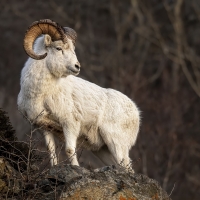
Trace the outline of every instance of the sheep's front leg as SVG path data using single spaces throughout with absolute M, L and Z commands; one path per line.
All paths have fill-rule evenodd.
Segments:
M 50 132 L 45 131 L 44 133 L 43 131 L 43 134 L 45 138 L 46 144 L 49 151 L 50 152 L 51 166 L 59 164 L 58 163 L 56 153 L 56 149 L 54 137 L 52 133 Z
M 70 162 L 72 165 L 76 165 L 79 166 L 78 160 L 77 159 L 76 144 L 79 132 L 79 130 L 72 130 L 74 129 L 70 130 L 69 128 L 64 128 L 64 129 L 65 145 L 66 143 L 65 149 L 67 156 L 68 157 Z

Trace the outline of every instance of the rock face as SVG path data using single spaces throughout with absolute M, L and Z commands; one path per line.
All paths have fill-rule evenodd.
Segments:
M 37 163 L 27 160 L 27 152 L 33 152 L 28 150 L 28 146 L 23 143 L 16 142 L 16 138 L 13 130 L 8 118 L 3 111 L 0 110 L 0 199 L 33 199 L 52 200 L 56 199 L 65 200 L 113 200 L 117 199 L 122 200 L 168 200 L 170 199 L 166 192 L 162 190 L 162 189 L 156 181 L 151 179 L 144 175 L 139 174 L 135 174 L 120 167 L 117 169 L 113 166 L 109 166 L 94 170 L 88 170 L 82 167 L 63 164 L 55 166 L 49 169 L 45 167 L 41 170 Z M 45 159 L 46 157 L 42 154 L 39 159 Z M 23 163 L 19 162 L 22 156 L 24 161 Z M 26 168 L 28 162 L 30 164 L 30 168 Z M 33 167 L 34 163 L 38 167 Z M 29 157 L 30 159 L 35 156 Z
M 49 188 L 52 188 L 55 183 L 57 183 L 57 194 L 60 199 L 64 200 L 87 199 L 102 200 L 106 199 L 113 200 L 119 199 L 120 200 L 147 200 L 152 199 L 156 200 L 160 199 L 164 200 L 168 200 L 170 199 L 166 193 L 158 184 L 156 181 L 151 179 L 146 176 L 139 174 L 133 174 L 132 172 L 128 172 L 123 168 L 116 169 L 112 166 L 99 169 L 100 170 L 89 171 L 83 168 L 76 166 L 66 165 L 61 166 L 56 166 L 51 169 L 50 170 L 43 181 L 43 182 L 48 180 L 49 190 L 46 187 L 46 195 L 53 190 Z
M 138 174 L 133 174 L 132 172 L 128 172 L 123 168 L 116 169 L 112 166 L 106 167 L 96 170 L 90 171 L 78 166 L 66 165 L 58 165 L 53 167 L 48 171 L 42 175 L 34 182 L 32 181 L 28 183 L 20 178 L 19 180 L 20 175 L 13 169 L 5 159 L 0 159 L 0 190 L 3 199 L 11 197 L 10 199 L 14 199 L 18 198 L 23 199 L 34 199 L 51 200 L 55 199 L 68 200 L 106 200 L 104 199 L 114 200 L 118 199 L 123 200 L 170 200 L 166 192 L 162 190 L 162 189 L 156 181 L 151 179 L 144 175 Z

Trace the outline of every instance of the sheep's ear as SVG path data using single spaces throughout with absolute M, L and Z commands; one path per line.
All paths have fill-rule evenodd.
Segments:
M 45 46 L 50 46 L 52 42 L 50 35 L 46 34 L 44 37 L 44 42 Z

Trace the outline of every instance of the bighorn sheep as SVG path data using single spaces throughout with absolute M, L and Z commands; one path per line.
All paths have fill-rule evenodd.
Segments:
M 31 120 L 35 120 L 35 125 L 42 128 L 50 153 L 51 159 L 51 164 L 54 165 L 58 163 L 55 151 L 55 146 L 54 137 L 58 137 L 65 141 L 65 151 L 72 165 L 79 165 L 77 159 L 76 152 L 76 148 L 80 146 L 92 151 L 105 165 L 118 164 L 122 164 L 127 167 L 130 163 L 129 150 L 135 143 L 139 129 L 140 118 L 138 109 L 134 102 L 123 94 L 115 90 L 102 88 L 94 84 L 75 76 L 80 73 L 80 66 L 75 53 L 75 49 L 76 31 L 67 27 L 63 27 L 48 19 L 34 22 L 28 29 L 25 35 L 24 42 L 24 48 L 29 57 L 21 73 L 21 89 L 18 98 L 18 107 L 21 112 Z M 36 41 L 33 51 L 33 43 Z

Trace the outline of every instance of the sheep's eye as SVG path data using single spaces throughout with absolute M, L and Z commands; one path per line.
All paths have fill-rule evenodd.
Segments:
M 63 50 L 61 49 L 63 48 L 57 47 L 55 48 L 59 51 Z

